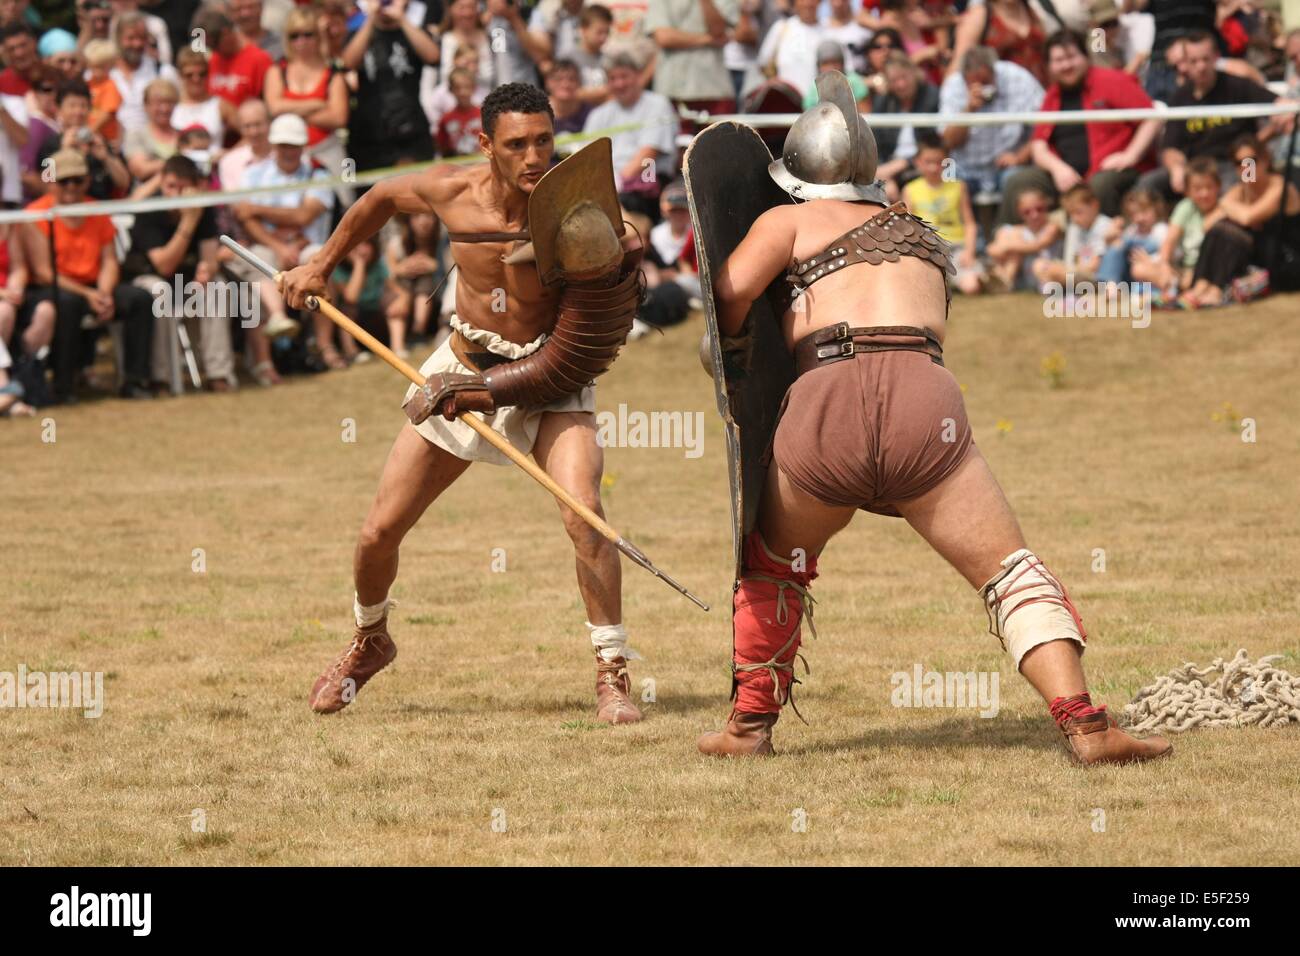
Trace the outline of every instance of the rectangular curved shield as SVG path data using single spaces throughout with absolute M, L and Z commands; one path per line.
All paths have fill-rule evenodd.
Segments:
M 748 316 L 749 346 L 743 351 L 723 351 L 712 280 L 758 217 L 769 208 L 794 201 L 770 179 L 767 169 L 773 157 L 755 129 L 731 121 L 708 126 L 695 137 L 685 154 L 684 176 L 695 237 L 718 409 L 725 423 L 731 504 L 735 574 L 739 579 L 743 538 L 755 525 L 766 474 L 763 458 L 773 435 L 782 400 L 794 377 L 793 358 L 784 345 L 780 318 L 789 296 L 782 276 L 778 276 L 751 308 Z

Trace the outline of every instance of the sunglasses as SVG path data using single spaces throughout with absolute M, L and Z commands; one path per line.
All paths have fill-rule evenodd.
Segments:
M 61 186 L 84 186 L 88 181 L 88 176 L 82 175 L 61 178 L 57 183 Z
M 296 41 L 304 39 L 315 39 L 315 34 L 311 32 L 295 32 L 289 34 L 290 41 Z
M 50 85 L 40 85 L 35 88 L 38 93 L 47 94 L 56 92 L 57 87 Z
M 209 74 L 208 70 L 204 69 L 205 70 L 195 70 L 183 71 L 181 75 L 186 79 L 205 79 Z

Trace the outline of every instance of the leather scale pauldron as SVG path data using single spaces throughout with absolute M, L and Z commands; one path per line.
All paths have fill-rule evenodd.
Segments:
M 793 262 L 785 279 L 797 290 L 805 289 L 824 276 L 860 262 L 878 265 L 885 261 L 896 262 L 905 254 L 930 262 L 950 277 L 955 275 L 951 257 L 951 247 L 929 224 L 907 212 L 902 202 L 890 205 L 863 223 L 834 240 L 825 250 L 806 260 Z

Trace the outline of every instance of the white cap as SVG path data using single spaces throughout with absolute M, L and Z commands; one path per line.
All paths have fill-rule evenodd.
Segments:
M 308 130 L 304 119 L 298 115 L 286 113 L 275 118 L 270 125 L 269 136 L 269 142 L 274 145 L 306 146 L 308 142 Z

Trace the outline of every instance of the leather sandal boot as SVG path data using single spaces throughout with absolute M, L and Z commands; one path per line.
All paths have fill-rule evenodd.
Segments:
M 365 628 L 357 628 L 352 642 L 347 649 L 317 680 L 313 686 L 309 699 L 310 706 L 318 713 L 333 713 L 340 710 L 353 700 L 362 687 L 376 674 L 395 659 L 397 648 L 387 631 L 386 615 L 377 622 Z
M 1136 738 L 1119 728 L 1116 721 L 1104 710 L 1088 716 L 1067 719 L 1062 732 L 1073 757 L 1080 765 L 1119 764 L 1152 760 L 1172 754 L 1172 745 L 1164 738 L 1156 736 L 1143 739 Z
M 701 754 L 712 756 L 769 756 L 774 754 L 772 743 L 772 729 L 779 717 L 779 713 L 740 713 L 733 715 L 723 730 L 706 733 L 696 743 Z
M 619 657 L 606 662 L 597 651 L 596 660 L 597 679 L 596 684 L 597 707 L 596 720 L 611 724 L 622 724 L 642 721 L 642 714 L 630 699 L 630 679 L 625 658 Z

